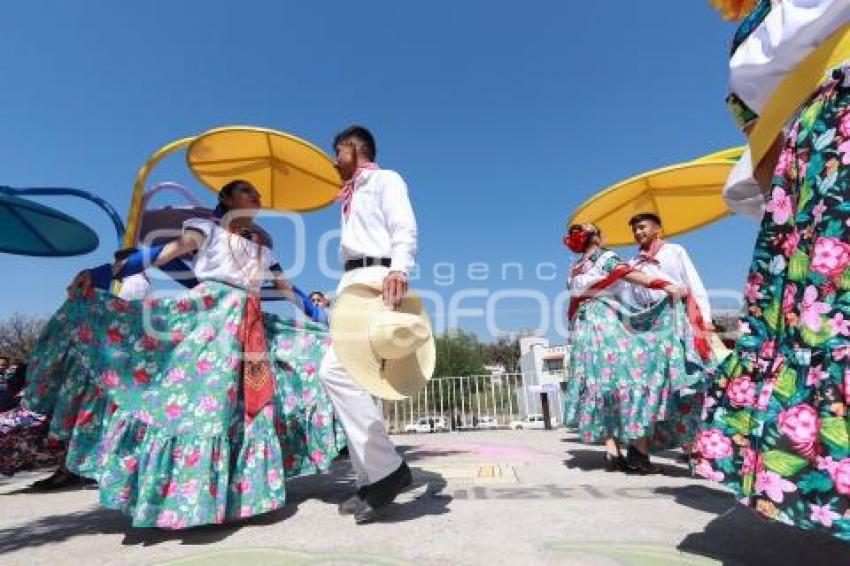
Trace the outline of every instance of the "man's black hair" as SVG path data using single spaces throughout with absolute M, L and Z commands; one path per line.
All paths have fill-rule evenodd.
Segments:
M 662 224 L 660 217 L 654 213 L 650 213 L 646 212 L 637 214 L 631 217 L 629 221 L 629 225 L 633 227 L 637 224 L 643 221 L 650 221 L 654 223 L 661 228 Z
M 377 149 L 375 139 L 372 133 L 365 127 L 357 125 L 352 125 L 336 135 L 333 141 L 334 148 L 342 142 L 355 139 L 363 145 L 367 153 L 366 158 L 373 162 L 377 155 Z

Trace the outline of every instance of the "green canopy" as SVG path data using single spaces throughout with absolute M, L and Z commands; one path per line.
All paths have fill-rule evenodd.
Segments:
M 22 255 L 52 257 L 62 257 L 86 254 L 96 249 L 99 243 L 98 235 L 88 226 L 60 211 L 28 200 L 0 192 L 0 252 Z

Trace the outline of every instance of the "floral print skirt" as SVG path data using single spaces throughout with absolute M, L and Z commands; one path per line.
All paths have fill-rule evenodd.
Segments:
M 66 464 L 71 471 L 98 480 L 101 504 L 129 515 L 134 526 L 178 529 L 249 517 L 279 508 L 285 501 L 285 478 L 327 470 L 345 439 L 335 422 L 332 405 L 318 379 L 318 365 L 331 340 L 326 328 L 265 315 L 264 319 L 276 391 L 271 401 L 251 420 L 243 410 L 239 329 L 247 299 L 246 292 L 220 283 L 206 282 L 175 298 L 155 298 L 127 302 L 100 291 L 69 298 L 47 324 L 30 361 L 24 409 L 51 416 L 46 426 L 50 440 L 67 443 Z M 25 427 L 5 431 L 6 437 L 25 434 Z
M 743 503 L 754 507 L 764 516 L 805 529 L 817 529 L 850 541 L 850 387 L 850 166 L 850 94 L 843 71 L 837 71 L 803 107 L 790 132 L 774 174 L 772 191 L 760 229 L 746 287 L 746 309 L 742 323 L 742 336 L 734 351 L 720 367 L 706 399 L 705 423 L 695 441 L 695 472 L 732 488 Z
M 601 298 L 590 300 L 580 307 L 573 324 L 564 411 L 565 425 L 578 428 L 582 442 L 595 443 L 611 437 L 625 442 L 648 437 L 656 449 L 677 446 L 692 438 L 698 426 L 705 378 L 705 369 L 693 346 L 693 337 L 683 304 L 673 307 L 668 299 L 648 310 L 637 311 L 617 301 Z
M 11 475 L 17 470 L 34 469 L 57 466 L 64 455 L 63 445 L 56 441 L 51 441 L 47 436 L 49 417 L 20 407 L 16 407 L 0 414 L 0 474 Z

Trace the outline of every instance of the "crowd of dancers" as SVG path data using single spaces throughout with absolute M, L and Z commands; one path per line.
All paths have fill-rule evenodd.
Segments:
M 696 474 L 731 488 L 740 500 L 768 518 L 850 540 L 850 198 L 850 0 L 712 0 L 727 17 L 741 21 L 732 42 L 729 104 L 749 143 L 724 193 L 731 207 L 762 221 L 746 283 L 740 340 L 727 352 L 715 337 L 707 292 L 684 247 L 663 240 L 663 219 L 650 212 L 635 215 L 630 223 L 640 253 L 628 261 L 605 247 L 604 233 L 590 223 L 571 226 L 563 242 L 578 256 L 569 273 L 571 344 L 564 412 L 566 423 L 577 429 L 582 442 L 603 444 L 606 469 L 644 474 L 658 471 L 649 456 L 654 449 L 681 447 Z M 56 463 L 60 469 L 43 486 L 78 480 L 97 483 L 102 504 L 131 516 L 133 525 L 178 529 L 254 516 L 283 506 L 288 477 L 325 471 L 345 444 L 356 476 L 355 492 L 338 509 L 360 523 L 374 522 L 413 478 L 390 440 L 378 405 L 362 382 L 362 367 L 349 364 L 346 344 L 331 342 L 328 325 L 335 315 L 320 296 L 307 296 L 283 276 L 270 246 L 252 220 L 262 204 L 256 187 L 237 179 L 221 189 L 215 217 L 187 220 L 180 237 L 166 245 L 121 251 L 114 263 L 81 272 L 69 286 L 69 297 L 48 322 L 27 365 L 21 404 L 0 414 L 0 472 L 8 474 L 35 464 Z M 378 167 L 376 139 L 363 127 L 341 131 L 333 143 L 341 176 L 341 253 L 346 269 L 337 291 L 372 289 L 392 314 L 408 296 L 407 275 L 415 256 L 419 234 L 405 183 L 398 173 Z M 195 287 L 170 298 L 151 298 L 144 270 L 192 255 Z M 308 323 L 262 313 L 258 294 L 265 283 L 305 312 Z M 124 280 L 122 296 L 109 292 L 114 280 Z M 406 329 L 412 337 L 420 327 L 411 319 Z M 391 355 L 371 369 L 379 375 Z

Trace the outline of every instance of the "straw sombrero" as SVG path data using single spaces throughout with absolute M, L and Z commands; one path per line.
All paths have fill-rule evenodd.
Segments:
M 416 394 L 423 389 L 432 376 L 435 368 L 436 354 L 435 342 L 429 319 L 420 299 L 415 295 L 407 294 L 398 310 L 391 310 L 384 304 L 381 287 L 362 284 L 347 286 L 336 298 L 331 317 L 331 334 L 336 355 L 354 380 L 374 396 L 389 400 L 401 400 Z

